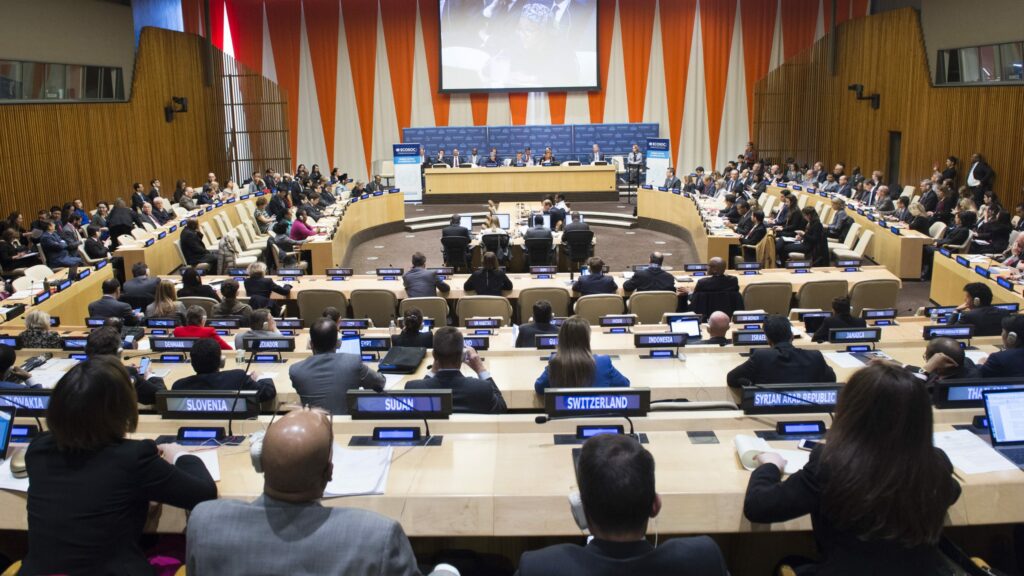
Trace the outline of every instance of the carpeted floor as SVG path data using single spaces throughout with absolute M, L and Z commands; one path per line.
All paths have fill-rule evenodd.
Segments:
M 629 230 L 594 225 L 593 229 L 597 239 L 596 252 L 613 271 L 621 271 L 633 264 L 645 263 L 651 251 L 661 251 L 665 256 L 665 265 L 679 270 L 684 263 L 697 261 L 696 252 L 689 241 L 667 234 L 639 228 Z M 442 266 L 440 232 L 436 229 L 416 233 L 402 232 L 379 237 L 356 247 L 350 261 L 357 274 L 366 273 L 373 274 L 376 267 L 393 266 L 408 267 L 411 254 L 418 251 L 427 255 L 428 266 Z M 898 297 L 897 306 L 900 315 L 912 315 L 917 308 L 928 305 L 929 282 L 905 281 Z M 435 205 L 407 205 L 406 218 L 431 215 L 486 211 L 486 204 L 457 205 L 453 204 Z M 631 215 L 634 206 L 623 203 L 575 203 L 573 208 L 584 211 L 617 212 Z

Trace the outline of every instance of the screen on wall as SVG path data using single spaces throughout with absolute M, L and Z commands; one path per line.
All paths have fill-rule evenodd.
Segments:
M 441 90 L 447 92 L 472 91 L 529 91 L 598 89 L 597 38 L 597 0 L 440 0 Z

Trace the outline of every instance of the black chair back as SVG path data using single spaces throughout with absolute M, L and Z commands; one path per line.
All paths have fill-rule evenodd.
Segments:
M 510 259 L 510 239 L 508 234 L 500 233 L 483 234 L 481 241 L 486 251 L 494 252 L 501 264 L 507 264 Z
M 462 236 L 447 236 L 441 238 L 443 250 L 443 257 L 446 265 L 452 267 L 457 271 L 464 268 L 467 272 L 469 268 L 468 255 L 468 247 L 470 242 L 469 238 Z
M 527 262 L 527 266 L 542 266 L 551 264 L 552 256 L 552 247 L 553 241 L 549 238 L 526 238 L 525 243 Z
M 736 310 L 744 310 L 744 305 L 742 295 L 737 291 L 718 291 L 714 292 L 695 292 L 689 296 L 689 311 L 699 314 L 705 321 L 714 311 L 722 311 L 731 317 Z
M 120 301 L 128 304 L 134 309 L 138 309 L 145 310 L 147 306 L 154 302 L 154 297 L 150 296 L 139 296 L 123 294 L 119 298 Z
M 592 243 L 594 235 L 593 231 L 587 230 L 572 230 L 563 233 L 562 238 L 562 243 L 566 247 L 570 261 L 574 263 L 584 263 L 593 253 L 593 245 Z

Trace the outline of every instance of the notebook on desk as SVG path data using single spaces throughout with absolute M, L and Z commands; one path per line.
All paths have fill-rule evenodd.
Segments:
M 986 418 L 988 418 L 990 434 L 993 448 L 1020 468 L 1024 470 L 1024 391 L 1018 390 L 994 390 L 984 392 L 984 399 Z

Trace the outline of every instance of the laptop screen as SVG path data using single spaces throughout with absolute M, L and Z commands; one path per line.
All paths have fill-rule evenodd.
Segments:
M 356 337 L 343 337 L 340 342 L 337 352 L 342 353 L 359 355 L 361 354 L 360 339 L 357 335 Z
M 472 221 L 472 216 L 460 216 L 460 225 L 472 231 L 473 226 Z
M 7 452 L 13 420 L 13 410 L 5 409 L 0 409 L 0 461 L 6 459 Z
M 511 225 L 511 221 L 510 214 L 506 213 L 497 213 L 492 216 L 496 216 L 498 220 L 498 224 L 501 229 L 508 230 Z
M 989 419 L 991 436 L 994 445 L 1024 443 L 1024 391 L 994 391 L 984 393 L 986 415 Z
M 687 334 L 688 338 L 697 339 L 701 339 L 700 320 L 698 316 L 670 316 L 666 318 L 672 333 L 683 333 Z

